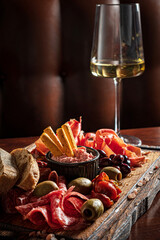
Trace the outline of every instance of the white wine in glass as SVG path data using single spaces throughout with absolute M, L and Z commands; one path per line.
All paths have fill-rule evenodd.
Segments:
M 135 3 L 131 4 L 100 4 L 96 5 L 96 10 L 94 32 L 91 57 L 91 62 L 90 66 L 92 74 L 97 77 L 113 78 L 115 89 L 115 129 L 114 129 L 119 136 L 122 137 L 125 142 L 136 145 L 141 145 L 141 140 L 133 136 L 122 136 L 120 133 L 120 88 L 121 80 L 124 78 L 136 77 L 143 73 L 145 69 L 145 66 L 143 50 L 142 33 L 141 26 L 140 11 L 139 4 Z

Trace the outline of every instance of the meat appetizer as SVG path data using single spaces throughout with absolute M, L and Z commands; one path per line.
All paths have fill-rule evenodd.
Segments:
M 14 149 L 10 154 L 0 148 L 0 192 L 3 208 L 8 213 L 19 213 L 23 216 L 23 220 L 27 219 L 32 223 L 41 226 L 48 226 L 54 231 L 64 230 L 66 231 L 83 229 L 89 225 L 98 218 L 120 198 L 121 190 L 118 183 L 130 173 L 134 167 L 138 167 L 145 163 L 145 157 L 142 153 L 140 148 L 124 143 L 112 129 L 100 129 L 93 133 L 84 133 L 81 128 L 81 117 L 79 121 L 73 119 L 64 124 L 54 132 L 51 126 L 44 129 L 42 134 L 39 139 L 35 142 L 35 148 L 30 152 L 25 149 Z M 87 151 L 86 147 L 94 149 L 98 154 L 98 174 L 92 179 L 82 176 L 78 176 L 73 179 L 69 180 L 69 175 L 68 177 L 60 175 L 59 172 L 51 168 L 47 160 L 46 155 L 50 151 L 52 159 L 60 163 L 69 164 L 75 163 L 80 164 L 94 159 L 95 157 L 92 153 Z

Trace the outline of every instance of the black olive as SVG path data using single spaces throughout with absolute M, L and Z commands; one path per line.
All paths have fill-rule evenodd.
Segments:
M 96 150 L 99 152 L 100 156 L 100 158 L 107 157 L 106 153 L 102 150 L 98 149 Z
M 110 157 L 112 159 L 117 155 L 115 154 L 111 154 Z
M 104 158 L 99 159 L 99 167 L 102 168 L 108 166 L 112 166 L 113 164 L 111 159 L 107 157 L 102 157 Z
M 120 166 L 116 165 L 113 165 L 113 167 L 118 168 L 116 169 L 120 170 Z
M 125 155 L 123 155 L 124 159 L 124 163 L 127 159 L 130 159 Z
M 121 165 L 123 163 L 124 159 L 123 155 L 117 154 L 119 155 L 114 156 L 112 159 L 113 164 L 117 165 Z
M 130 166 L 125 163 L 122 163 L 120 167 L 121 172 L 123 177 L 126 177 L 131 171 L 131 170 Z
M 131 163 L 129 159 L 128 159 L 123 162 L 130 166 Z

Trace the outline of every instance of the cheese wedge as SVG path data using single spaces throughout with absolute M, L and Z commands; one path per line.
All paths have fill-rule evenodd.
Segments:
M 61 143 L 56 135 L 50 125 L 49 127 L 45 128 L 44 131 L 53 141 L 58 148 L 59 148 L 61 152 L 63 152 L 63 148 Z
M 62 144 L 63 147 L 63 151 L 67 156 L 72 157 L 74 156 L 74 153 L 70 144 L 65 133 L 64 129 L 60 128 L 58 128 L 56 132 L 59 139 Z
M 47 147 L 55 157 L 57 156 L 61 156 L 63 153 L 61 151 L 49 136 L 49 135 L 45 133 L 41 133 L 43 134 L 40 136 L 40 138 L 42 141 Z
M 75 149 L 77 149 L 77 147 L 72 131 L 70 125 L 67 123 L 66 123 L 62 125 L 62 128 L 64 131 L 71 146 L 72 150 Z

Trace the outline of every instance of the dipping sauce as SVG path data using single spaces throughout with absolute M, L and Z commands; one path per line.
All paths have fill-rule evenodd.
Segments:
M 74 157 L 69 157 L 64 154 L 60 156 L 56 157 L 53 157 L 52 155 L 52 159 L 58 162 L 65 163 L 78 163 L 88 161 L 94 158 L 95 156 L 91 153 L 89 153 L 87 152 L 85 147 L 78 147 L 78 148 L 73 150 L 74 152 Z

